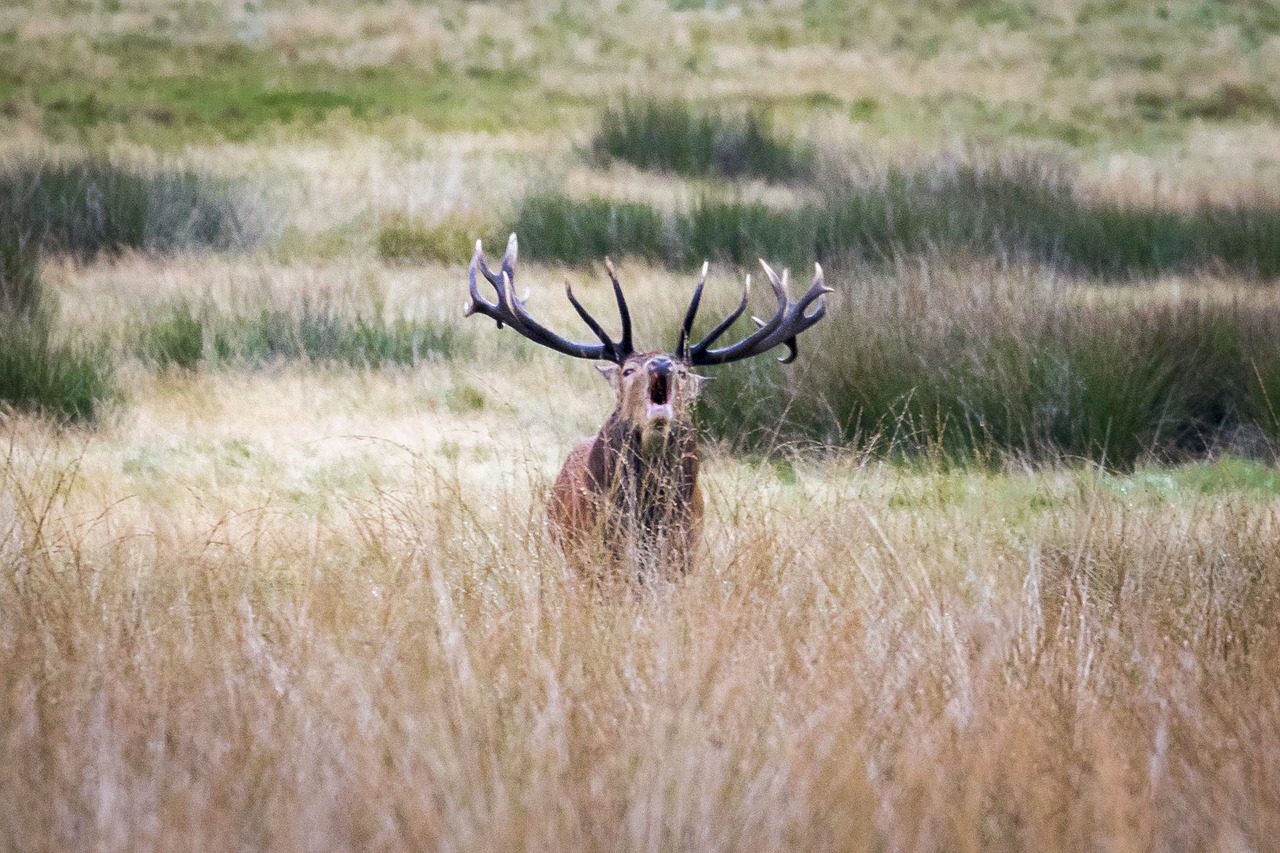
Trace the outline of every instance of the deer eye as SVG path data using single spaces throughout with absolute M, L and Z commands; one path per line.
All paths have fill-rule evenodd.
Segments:
M 635 372 L 636 368 L 630 367 L 623 370 L 623 376 L 632 376 Z

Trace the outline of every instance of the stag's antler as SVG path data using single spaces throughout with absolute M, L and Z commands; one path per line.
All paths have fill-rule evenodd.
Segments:
M 747 308 L 751 277 L 747 275 L 742 299 L 739 305 L 702 340 L 690 346 L 688 340 L 701 299 L 708 267 L 705 263 L 684 320 L 676 354 L 693 366 L 719 365 L 759 355 L 778 346 L 786 346 L 789 352 L 778 361 L 789 364 L 798 356 L 796 337 L 818 322 L 826 313 L 824 295 L 834 291 L 824 285 L 822 267 L 815 262 L 815 274 L 812 285 L 798 301 L 791 302 L 788 284 L 789 272 L 785 268 L 781 279 L 762 258 L 761 263 L 779 304 L 775 315 L 767 321 L 752 317 L 758 328 L 756 332 L 734 344 L 717 349 L 709 349 L 733 324 Z
M 576 299 L 567 281 L 565 286 L 568 298 L 575 310 L 602 343 L 598 344 L 576 343 L 559 336 L 533 319 L 525 309 L 524 302 L 516 294 L 513 282 L 518 249 L 517 239 L 514 233 L 510 237 L 500 270 L 496 274 L 488 268 L 479 239 L 469 270 L 471 299 L 465 307 L 465 315 L 480 313 L 495 320 L 499 328 L 506 324 L 529 340 L 563 354 L 579 358 L 610 361 L 620 364 L 633 353 L 630 315 L 612 263 L 606 258 L 606 265 L 613 287 L 622 324 L 622 335 L 618 341 L 612 340 L 601 326 Z M 479 293 L 476 276 L 477 268 L 498 294 L 495 302 L 488 302 Z

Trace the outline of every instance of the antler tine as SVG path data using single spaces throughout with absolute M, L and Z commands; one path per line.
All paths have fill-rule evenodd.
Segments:
M 790 299 L 787 270 L 780 279 L 767 263 L 761 260 L 761 264 L 778 300 L 778 310 L 768 321 L 752 318 L 759 328 L 752 334 L 734 344 L 715 350 L 708 349 L 711 335 L 691 350 L 691 364 L 698 366 L 724 364 L 761 354 L 778 346 L 785 346 L 789 352 L 778 360 L 784 363 L 792 362 L 798 354 L 797 336 L 815 324 L 825 315 L 826 307 L 822 297 L 833 290 L 825 286 L 821 266 L 815 263 L 815 277 L 808 291 L 793 303 Z M 740 314 L 740 310 L 731 315 L 730 323 Z M 716 334 L 722 333 L 723 329 L 717 327 Z M 816 306 L 810 313 L 810 307 L 816 302 Z
M 680 333 L 676 350 L 677 357 L 681 359 L 688 359 L 688 341 L 699 306 L 709 268 L 709 261 L 704 261 L 695 290 L 685 316 Z
M 621 338 L 617 343 L 619 350 L 624 353 L 629 354 L 633 352 L 632 343 L 632 332 L 631 317 L 611 259 L 606 256 L 605 265 L 612 284 L 618 308 L 622 326 Z
M 501 277 L 490 269 L 487 264 L 487 260 L 484 254 L 481 241 L 477 239 L 477 246 L 476 251 L 473 257 L 473 263 L 478 263 L 479 270 L 487 281 L 497 289 L 501 284 Z
M 615 345 L 601 325 L 581 304 L 573 293 L 570 283 L 566 278 L 565 285 L 566 295 L 572 306 L 581 318 L 612 354 Z
M 767 321 L 752 317 L 758 328 L 756 332 L 735 344 L 718 350 L 709 350 L 711 343 L 724 333 L 741 314 L 747 305 L 748 293 L 745 289 L 743 300 L 738 309 L 727 317 L 712 333 L 695 347 L 691 363 L 695 365 L 725 363 L 754 355 L 766 350 L 756 350 L 757 346 L 774 334 L 783 322 L 789 302 L 784 269 L 784 279 L 780 279 L 774 270 L 761 258 L 760 263 L 773 290 L 778 304 L 774 316 Z M 740 352 L 745 354 L 734 355 Z M 747 282 L 749 289 L 749 276 Z
M 503 328 L 504 320 L 500 313 L 500 305 L 503 301 L 503 287 L 501 281 L 494 277 L 485 264 L 482 241 L 478 239 L 473 257 L 469 267 L 469 289 L 470 299 L 464 309 L 464 315 L 468 317 L 475 313 L 481 313 L 495 320 L 499 329 Z M 497 302 L 490 303 L 481 296 L 478 289 L 476 275 L 478 268 L 494 288 L 497 294 Z
M 794 361 L 798 355 L 797 337 L 799 333 L 817 323 L 826 313 L 825 301 L 821 298 L 827 293 L 835 292 L 832 288 L 826 287 L 823 280 L 823 272 L 819 263 L 815 262 L 815 276 L 812 285 L 794 306 L 794 313 L 802 325 L 793 336 L 783 341 L 782 344 L 787 347 L 788 353 L 777 360 L 781 363 L 788 364 Z M 808 306 L 816 300 L 819 307 L 811 314 L 807 314 Z
M 614 278 L 613 283 L 623 317 L 624 334 L 621 341 L 613 343 L 598 323 L 578 302 L 566 284 L 571 304 L 601 341 L 601 344 L 587 344 L 570 341 L 558 335 L 539 323 L 528 313 L 516 292 L 513 281 L 518 249 L 517 235 L 511 234 L 500 270 L 496 275 L 487 265 L 481 241 L 477 240 L 476 248 L 469 270 L 469 284 L 470 300 L 464 308 L 467 316 L 477 313 L 493 318 L 500 329 L 506 325 L 533 342 L 563 354 L 578 358 L 606 360 L 621 363 L 630 353 L 630 321 L 618 282 Z M 490 302 L 479 293 L 476 274 L 478 270 L 493 287 L 496 294 L 496 301 Z
M 822 297 L 829 293 L 835 293 L 834 289 L 826 286 L 824 280 L 824 273 L 819 263 L 815 262 L 814 279 L 810 287 L 797 303 L 797 308 L 807 309 L 810 304 L 817 300 L 822 300 Z M 825 301 L 820 301 L 820 310 L 825 312 Z
M 518 253 L 518 242 L 516 233 L 512 233 L 509 237 L 507 246 L 502 260 L 501 271 L 506 274 L 508 279 L 514 280 L 515 269 Z
M 765 273 L 775 294 L 778 304 L 778 309 L 775 315 L 767 325 L 780 323 L 783 314 L 790 301 L 789 283 L 789 270 L 785 268 L 781 279 L 771 267 L 761 258 L 759 262 Z
M 523 300 L 518 297 L 513 283 L 504 268 L 499 275 L 504 286 L 500 291 L 502 306 L 506 311 L 509 325 L 531 340 L 542 345 L 565 352 L 567 347 L 571 349 L 567 354 L 573 354 L 579 349 L 593 349 L 594 345 L 577 344 L 566 340 L 538 323 L 525 309 Z
M 696 364 L 700 354 L 704 352 L 730 328 L 744 312 L 748 304 L 751 284 L 751 274 L 746 274 L 742 298 L 738 306 L 728 315 L 709 333 L 699 342 L 690 349 L 690 362 Z

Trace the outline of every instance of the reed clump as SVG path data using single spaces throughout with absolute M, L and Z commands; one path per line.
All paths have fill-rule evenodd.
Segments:
M 87 261 L 100 253 L 115 254 L 127 250 L 166 252 L 194 248 L 225 249 L 247 244 L 256 236 L 232 190 L 225 184 L 191 169 L 149 169 L 120 166 L 104 159 L 36 161 L 27 159 L 0 163 L 0 206 L 10 213 L 3 229 L 23 235 L 47 252 L 68 254 Z
M 808 334 L 798 366 L 785 373 L 770 364 L 748 364 L 721 371 L 707 389 L 701 417 L 714 435 L 752 450 L 793 442 L 855 447 L 896 455 L 937 455 L 953 460 L 1016 458 L 1027 460 L 1081 459 L 1125 469 L 1145 458 L 1184 459 L 1231 448 L 1248 453 L 1262 452 L 1259 439 L 1278 440 L 1275 399 L 1280 362 L 1280 306 L 1248 306 L 1196 301 L 1099 304 L 1080 298 L 1081 289 L 1037 268 L 955 265 L 936 259 L 901 262 L 893 275 L 862 266 L 858 272 L 827 275 L 843 289 L 827 319 Z
M 758 178 L 779 182 L 808 179 L 816 166 L 816 149 L 777 131 L 771 113 L 756 107 L 736 114 L 698 106 L 687 101 L 655 98 L 631 97 L 602 109 L 591 149 L 597 161 L 605 165 L 617 159 L 647 170 L 665 171 L 691 177 Z
M 288 361 L 303 361 L 357 368 L 416 365 L 468 357 L 473 353 L 472 333 L 455 322 L 429 319 L 383 318 L 375 312 L 342 312 L 322 300 L 294 306 L 263 307 L 257 312 L 235 313 L 185 302 L 167 304 L 127 330 L 133 351 L 152 364 L 190 369 L 205 365 L 211 367 L 260 366 Z
M 0 408 L 34 410 L 63 422 L 92 420 L 107 400 L 116 394 L 113 359 L 105 346 L 67 341 L 56 334 L 52 306 L 43 286 L 40 269 L 42 250 L 39 235 L 22 221 L 21 199 L 0 191 Z
M 543 193 L 522 202 L 513 218 L 529 256 L 574 264 L 605 250 L 655 259 L 673 267 L 689 267 L 709 258 L 745 265 L 760 255 L 793 265 L 852 256 L 872 261 L 939 250 L 1048 265 L 1072 275 L 1104 279 L 1127 279 L 1214 269 L 1261 280 L 1280 276 L 1280 200 L 1263 198 L 1236 204 L 1207 203 L 1181 210 L 1084 197 L 1070 168 L 1044 155 L 1008 154 L 984 158 L 944 159 L 918 167 L 892 167 L 872 176 L 833 176 L 821 182 L 823 201 L 780 210 L 721 192 L 705 194 L 684 208 L 664 213 L 649 205 L 598 198 L 582 199 Z M 643 221 L 643 228 L 625 226 Z
M 99 414 L 104 404 L 117 394 L 114 361 L 104 345 L 78 344 L 62 340 L 56 336 L 47 315 L 39 314 L 33 317 L 22 317 L 0 312 L 0 409 L 8 407 L 37 411 L 61 422 L 89 422 Z

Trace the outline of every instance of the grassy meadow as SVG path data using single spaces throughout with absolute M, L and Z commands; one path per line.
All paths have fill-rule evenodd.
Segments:
M 950 3 L 404 2 L 17 0 L 0 8 L 0 850 L 1268 850 L 1280 834 L 1280 18 L 1272 2 Z M 790 367 L 765 358 L 715 369 L 698 411 L 708 523 L 695 571 L 681 581 L 594 590 L 569 573 L 545 532 L 546 492 L 569 448 L 599 427 L 613 401 L 592 365 L 558 356 L 462 312 L 474 239 L 496 256 L 517 230 L 530 310 L 570 336 L 588 334 L 561 293 L 565 279 L 608 328 L 616 322 L 602 257 L 615 257 L 642 347 L 671 348 L 701 259 L 713 261 L 700 330 L 733 307 L 758 255 L 788 266 L 800 287 L 820 260 L 836 293 Z

